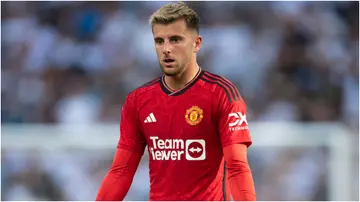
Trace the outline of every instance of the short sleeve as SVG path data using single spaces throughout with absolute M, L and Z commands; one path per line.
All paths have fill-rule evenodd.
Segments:
M 219 132 L 222 144 L 222 148 L 233 144 L 237 144 L 241 143 L 246 144 L 248 148 L 252 143 L 251 137 L 249 129 L 246 114 L 247 116 L 246 105 L 243 100 L 239 95 L 237 99 L 229 99 L 227 95 L 224 93 L 219 95 L 218 102 L 218 115 L 219 113 L 218 122 L 218 132 Z
M 127 96 L 127 97 L 123 106 L 122 107 L 120 121 L 120 138 L 118 144 L 118 148 L 129 150 L 129 151 L 143 154 L 146 146 L 146 142 L 144 137 L 142 133 L 141 134 L 140 125 L 138 119 L 138 114 L 135 103 L 136 103 L 136 99 L 134 91 Z

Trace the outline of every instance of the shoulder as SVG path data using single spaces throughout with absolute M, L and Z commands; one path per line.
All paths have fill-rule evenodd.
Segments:
M 130 92 L 127 97 L 127 100 L 135 101 L 135 99 L 137 99 L 142 96 L 147 94 L 151 94 L 153 90 L 157 88 L 159 84 L 161 77 L 157 77 L 157 78 L 147 82 L 146 83 L 141 85 Z
M 217 74 L 212 73 L 208 71 L 204 71 L 201 77 L 201 80 L 203 80 L 205 84 L 211 88 L 215 96 L 220 99 L 226 98 L 228 102 L 232 103 L 241 100 L 241 96 L 239 91 L 237 87 L 228 79 L 224 77 Z

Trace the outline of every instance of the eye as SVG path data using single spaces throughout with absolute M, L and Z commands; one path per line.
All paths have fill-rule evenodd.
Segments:
M 164 40 L 161 38 L 155 38 L 154 40 L 156 44 L 160 45 L 164 43 Z
M 180 38 L 178 37 L 171 37 L 170 40 L 171 43 L 178 43 L 180 40 Z

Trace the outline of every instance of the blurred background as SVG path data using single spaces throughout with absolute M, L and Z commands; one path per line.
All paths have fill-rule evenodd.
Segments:
M 117 141 L 120 109 L 128 92 L 161 74 L 154 48 L 151 29 L 148 23 L 148 17 L 165 2 L 1 2 L 1 121 L 2 125 L 1 174 L 1 200 L 94 200 L 101 182 L 111 164 Z M 228 78 L 238 87 L 248 107 L 248 119 L 255 145 L 248 152 L 259 200 L 359 200 L 359 20 L 359 2 L 298 2 L 187 2 L 201 17 L 200 33 L 203 37 L 203 46 L 199 54 L 199 63 L 203 68 Z M 147 200 L 149 188 L 147 154 L 145 154 L 126 200 Z

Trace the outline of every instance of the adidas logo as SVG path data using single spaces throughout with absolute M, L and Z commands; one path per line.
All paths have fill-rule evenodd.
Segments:
M 156 122 L 156 119 L 153 113 L 150 113 L 148 117 L 147 115 L 147 117 L 144 121 L 144 123 L 149 123 Z

